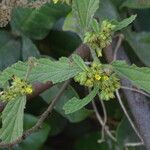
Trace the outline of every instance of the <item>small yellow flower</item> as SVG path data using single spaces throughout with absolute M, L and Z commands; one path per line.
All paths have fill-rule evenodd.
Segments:
M 95 77 L 96 80 L 100 80 L 101 78 L 102 77 L 98 74 L 96 74 Z
M 109 77 L 105 75 L 104 77 L 103 75 L 103 80 L 106 81 L 110 78 Z
M 30 86 L 29 86 L 25 88 L 25 93 L 27 94 L 31 94 L 33 92 L 33 88 Z

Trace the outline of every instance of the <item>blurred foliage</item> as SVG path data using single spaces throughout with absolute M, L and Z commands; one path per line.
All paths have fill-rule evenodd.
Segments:
M 70 29 L 79 32 L 78 27 L 72 26 L 71 7 L 65 4 L 48 4 L 39 9 L 19 8 L 15 8 L 12 14 L 12 20 L 8 26 L 0 29 L 0 71 L 1 71 L 12 64 L 20 60 L 24 61 L 31 57 L 52 57 L 57 59 L 61 56 L 68 56 L 80 45 L 81 41 L 80 37 L 74 32 L 62 30 L 65 29 Z M 55 110 L 46 121 L 42 129 L 30 136 L 20 144 L 13 148 L 13 150 L 124 150 L 124 144 L 127 142 L 134 142 L 138 141 L 129 123 L 123 115 L 119 105 L 116 100 L 105 102 L 108 113 L 108 124 L 111 130 L 113 130 L 117 136 L 118 142 L 114 143 L 110 138 L 105 137 L 106 141 L 103 143 L 98 143 L 97 140 L 101 138 L 100 127 L 91 108 L 90 103 L 88 107 L 72 114 L 66 115 L 63 110 L 62 107 L 67 100 L 75 96 L 79 97 L 79 95 L 87 95 L 87 91 L 72 82 L 61 98 L 60 102 L 56 105 Z M 100 20 L 107 19 L 116 20 L 120 21 L 131 14 L 137 14 L 137 18 L 133 25 L 131 26 L 123 32 L 125 36 L 125 48 L 128 52 L 130 48 L 130 58 L 133 58 L 132 62 L 147 66 L 150 66 L 150 18 L 149 20 L 150 12 L 150 4 L 149 0 L 100 0 L 99 8 L 96 12 L 95 17 Z M 38 97 L 34 98 L 33 102 L 28 102 L 24 119 L 24 130 L 25 130 L 33 126 L 39 118 L 32 115 L 40 115 L 51 101 L 61 86 L 57 85 L 43 93 Z M 136 148 L 129 148 L 129 150 L 146 150 L 142 147 Z M 97 102 L 100 113 L 103 115 L 101 107 L 99 102 Z M 82 23 L 83 28 L 87 26 Z

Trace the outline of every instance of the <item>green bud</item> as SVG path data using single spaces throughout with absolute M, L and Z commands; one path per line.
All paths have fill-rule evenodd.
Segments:
M 92 85 L 94 85 L 92 80 L 90 79 L 89 79 L 85 82 L 85 86 L 92 87 L 94 86 Z

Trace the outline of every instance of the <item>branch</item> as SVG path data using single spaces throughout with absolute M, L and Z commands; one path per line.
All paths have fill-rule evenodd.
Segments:
M 41 115 L 39 120 L 38 121 L 35 125 L 36 126 L 34 126 L 30 129 L 29 129 L 23 133 L 23 135 L 16 140 L 10 143 L 0 143 L 0 147 L 3 148 L 10 148 L 21 142 L 27 137 L 33 133 L 37 131 L 42 127 L 43 123 L 48 116 L 50 112 L 51 113 L 55 105 L 58 101 L 64 92 L 67 87 L 69 83 L 69 80 L 65 82 L 58 93 L 49 106 L 45 112 Z

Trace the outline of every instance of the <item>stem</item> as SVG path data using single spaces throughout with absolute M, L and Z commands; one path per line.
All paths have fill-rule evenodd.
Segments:
M 98 111 L 98 110 L 94 101 L 92 101 L 92 105 L 95 112 L 97 118 L 101 126 L 105 128 L 104 129 L 107 135 L 115 142 L 117 142 L 116 138 L 113 136 L 104 122 Z
M 150 95 L 143 91 L 137 89 L 124 86 L 121 86 L 122 89 L 129 90 L 136 92 L 137 92 L 146 96 L 150 98 Z
M 116 91 L 116 95 L 121 106 L 121 108 L 122 108 L 124 113 L 131 125 L 133 129 L 142 142 L 143 142 L 143 140 L 141 136 L 135 126 L 128 113 L 123 103 L 119 93 L 117 89 Z
M 105 125 L 107 121 L 107 113 L 106 108 L 104 102 L 100 99 L 100 95 L 98 94 L 100 102 L 101 102 L 102 110 L 103 108 L 104 120 Z
M 126 147 L 130 147 L 141 146 L 145 144 L 142 142 L 138 142 L 136 143 L 126 143 L 125 145 Z
M 113 61 L 115 61 L 117 58 L 117 54 L 120 47 L 122 43 L 123 38 L 124 40 L 124 35 L 123 34 L 119 34 L 118 36 L 119 38 L 117 42 L 117 44 L 115 48 L 114 53 Z
M 90 50 L 93 60 L 100 62 L 98 61 L 100 61 L 95 51 L 96 50 L 94 50 L 90 48 Z

